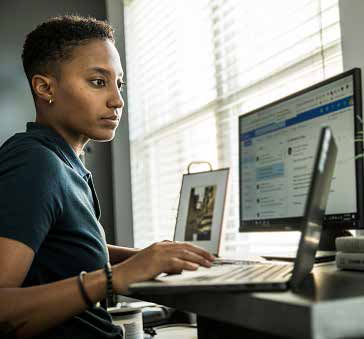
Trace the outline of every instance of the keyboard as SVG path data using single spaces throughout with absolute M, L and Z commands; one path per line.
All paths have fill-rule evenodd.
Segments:
M 165 282 L 182 283 L 188 282 L 195 283 L 199 282 L 216 283 L 257 282 L 281 280 L 282 279 L 288 279 L 292 271 L 293 267 L 291 264 L 277 264 L 265 263 L 243 264 L 214 265 L 210 268 L 201 267 L 196 271 L 183 271 L 183 274 L 167 275 L 157 279 Z
M 261 262 L 262 261 L 254 260 L 245 260 L 227 259 L 218 258 L 213 262 L 213 266 L 226 265 L 247 265 L 260 264 Z

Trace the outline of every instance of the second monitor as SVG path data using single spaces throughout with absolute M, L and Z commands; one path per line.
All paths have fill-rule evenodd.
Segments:
M 362 122 L 361 73 L 359 69 L 352 69 L 315 85 L 239 117 L 239 148 L 240 232 L 251 231 L 285 231 L 298 230 L 301 225 L 312 168 L 319 131 L 322 126 L 330 126 L 338 144 L 338 156 L 324 221 L 324 229 L 329 230 L 357 229 L 364 228 L 363 215 L 363 160 L 359 157 L 363 152 L 362 133 L 363 129 Z

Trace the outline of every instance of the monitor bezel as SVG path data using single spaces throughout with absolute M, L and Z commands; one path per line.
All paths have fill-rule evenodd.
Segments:
M 266 219 L 259 223 L 253 222 L 250 224 L 244 223 L 242 219 L 241 186 L 241 149 L 240 134 L 242 119 L 254 114 L 262 110 L 270 108 L 285 101 L 290 100 L 294 98 L 338 80 L 349 76 L 353 77 L 354 120 L 355 138 L 358 137 L 358 132 L 363 131 L 363 126 L 360 121 L 362 118 L 362 103 L 361 68 L 354 68 L 329 78 L 263 106 L 241 115 L 238 118 L 238 126 L 239 176 L 239 232 L 258 232 L 297 231 L 301 228 L 303 217 L 296 217 L 280 219 Z M 357 211 L 355 220 L 352 219 L 351 213 L 346 216 L 342 214 L 335 214 L 325 215 L 323 223 L 323 229 L 364 229 L 364 197 L 363 158 L 355 160 L 356 182 L 356 189 Z M 359 142 L 354 142 L 355 156 L 363 153 L 363 143 Z M 266 224 L 268 220 L 271 222 Z

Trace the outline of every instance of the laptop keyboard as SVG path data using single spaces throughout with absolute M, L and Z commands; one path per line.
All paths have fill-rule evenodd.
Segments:
M 259 264 L 262 262 L 255 260 L 245 260 L 227 259 L 221 259 L 217 258 L 213 263 L 213 266 L 226 265 L 248 265 Z
M 200 267 L 197 271 L 185 271 L 181 274 L 175 275 L 168 275 L 158 279 L 165 282 L 174 282 L 172 283 L 181 282 L 211 283 L 224 282 L 228 283 L 251 282 L 257 282 L 272 281 L 288 279 L 294 266 L 287 264 L 289 265 L 284 264 L 280 265 L 268 263 L 255 263 L 252 265 L 243 265 L 239 264 L 237 265 L 232 264 L 228 265 L 217 265 L 207 268 Z

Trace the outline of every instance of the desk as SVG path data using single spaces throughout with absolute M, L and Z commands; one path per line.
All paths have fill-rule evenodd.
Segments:
M 316 339 L 329 338 L 364 338 L 364 273 L 336 271 L 335 264 L 322 264 L 314 268 L 313 272 L 298 291 L 251 293 L 209 293 L 211 292 L 167 295 L 136 294 L 131 297 L 153 302 L 197 314 L 199 339 L 256 338 L 312 338 Z

